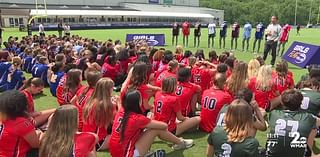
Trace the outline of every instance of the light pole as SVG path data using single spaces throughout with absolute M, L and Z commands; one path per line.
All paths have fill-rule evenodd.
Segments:
M 311 0 L 310 5 L 309 15 L 309 19 L 308 24 L 311 24 L 310 21 L 311 23 L 311 19 L 312 7 L 313 0 Z

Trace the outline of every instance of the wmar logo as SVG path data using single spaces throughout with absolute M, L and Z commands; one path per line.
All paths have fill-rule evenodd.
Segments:
M 295 62 L 299 64 L 304 62 L 305 61 L 307 57 L 305 53 L 298 53 L 297 57 L 296 58 Z

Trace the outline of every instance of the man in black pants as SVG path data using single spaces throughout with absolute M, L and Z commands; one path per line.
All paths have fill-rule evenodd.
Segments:
M 177 45 L 179 33 L 180 28 L 178 23 L 176 22 L 175 22 L 172 27 L 172 45 L 174 45 L 174 40 L 175 42 L 176 47 Z
M 198 47 L 197 48 L 200 46 L 200 42 L 201 30 L 201 25 L 199 21 L 197 22 L 196 23 L 194 27 L 195 27 L 194 30 L 194 47 Z
M 277 45 L 280 35 L 281 31 L 281 27 L 278 23 L 278 18 L 276 16 L 272 16 L 271 21 L 271 22 L 267 28 L 266 31 L 266 36 L 267 36 L 266 40 L 267 40 L 266 42 L 263 59 L 266 60 L 269 52 L 271 49 L 272 53 L 272 56 L 271 65 L 274 66 L 276 59 L 276 53 Z

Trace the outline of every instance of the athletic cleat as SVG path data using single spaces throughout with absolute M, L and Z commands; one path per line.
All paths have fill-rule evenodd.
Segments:
M 193 140 L 191 139 L 182 139 L 182 142 L 179 144 L 174 144 L 172 147 L 173 150 L 180 150 L 189 148 L 193 146 Z

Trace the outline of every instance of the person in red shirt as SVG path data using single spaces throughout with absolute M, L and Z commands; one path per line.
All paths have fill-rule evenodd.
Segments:
M 190 65 L 189 64 L 189 59 L 188 61 L 189 57 L 193 56 L 192 55 L 192 52 L 188 50 L 187 49 L 184 53 L 184 54 L 181 60 L 180 59 L 180 63 L 185 65 L 186 66 Z
M 160 121 L 164 122 L 168 124 L 168 130 L 173 133 L 177 135 L 179 135 L 188 130 L 192 128 L 197 127 L 200 121 L 200 117 L 197 116 L 192 118 L 184 117 L 181 112 L 181 105 L 179 100 L 178 102 L 178 98 L 175 94 L 177 87 L 177 82 L 176 78 L 170 77 L 169 78 L 165 78 L 162 83 L 162 91 L 158 91 L 155 96 L 154 105 L 154 119 Z M 181 122 L 177 123 L 175 122 L 177 118 Z
M 277 92 L 278 90 L 280 95 L 281 94 L 286 90 L 289 89 L 293 89 L 294 87 L 294 81 L 291 73 L 291 76 L 288 72 L 288 66 L 286 61 L 280 61 L 280 62 L 276 64 L 276 72 L 277 73 L 273 74 L 273 81 L 277 88 Z
M 289 34 L 290 30 L 291 32 L 292 27 L 288 24 L 287 24 L 282 27 L 282 28 L 280 37 L 278 46 L 278 50 L 277 51 L 279 56 L 279 53 L 281 52 L 280 56 L 282 56 L 284 52 L 286 43 L 288 42 Z M 282 50 L 280 51 L 281 47 L 282 44 Z
M 129 65 L 131 62 L 131 60 L 129 58 L 129 54 L 127 49 L 124 48 L 123 47 L 117 55 L 117 59 L 119 60 L 120 70 L 120 74 L 125 75 L 128 73 L 128 69 Z
M 188 47 L 188 40 L 190 33 L 190 26 L 189 22 L 185 21 L 182 25 L 183 40 L 183 43 L 184 47 Z
M 33 148 L 39 148 L 39 138 L 37 134 L 40 134 L 40 132 L 37 133 L 34 126 L 28 118 L 27 111 L 28 106 L 27 104 L 27 100 L 24 94 L 16 90 L 12 90 L 4 92 L 0 95 L 0 157 L 12 157 L 10 156 L 18 157 L 25 157 L 27 153 Z
M 137 58 L 136 51 L 137 50 L 131 49 L 127 52 L 129 53 L 129 58 L 131 64 L 132 62 L 132 64 L 136 62 Z
M 216 51 L 213 50 L 209 52 L 209 58 L 210 62 L 216 66 L 219 64 L 218 57 Z
M 201 120 L 199 126 L 201 130 L 208 133 L 212 132 L 216 125 L 216 121 L 218 114 L 223 106 L 226 104 L 230 104 L 233 100 L 231 96 L 228 92 L 224 91 L 224 85 L 227 79 L 225 75 L 220 73 L 217 73 L 215 77 L 213 83 L 214 81 L 214 85 L 209 89 L 205 90 L 202 96 L 201 105 L 201 112 L 200 116 Z
M 74 96 L 76 94 L 77 90 L 81 88 L 82 76 L 82 71 L 78 69 L 71 69 L 62 77 L 59 83 L 56 91 L 57 95 L 57 100 L 60 106 L 61 105 L 69 104 L 71 100 Z
M 56 110 L 54 109 L 50 109 L 42 111 L 39 112 L 35 111 L 34 105 L 33 96 L 34 95 L 41 93 L 44 87 L 44 84 L 41 78 L 30 78 L 22 88 L 22 90 L 21 92 L 26 95 L 28 107 L 27 110 L 31 117 L 32 123 L 33 121 L 34 126 L 38 127 L 46 123 L 48 119 L 53 113 Z
M 229 94 L 233 97 L 238 91 L 242 89 L 247 88 L 248 84 L 248 66 L 246 62 L 240 61 L 234 68 L 232 72 L 232 75 L 228 78 L 226 83 L 225 90 L 229 92 Z
M 160 88 L 155 86 L 150 85 L 148 82 L 148 67 L 146 63 L 142 62 L 138 61 L 140 62 L 136 62 L 132 70 L 132 72 L 129 72 L 127 79 L 123 84 L 120 95 L 121 101 L 128 90 L 129 89 L 135 89 L 140 91 L 142 97 L 142 101 L 141 110 L 145 113 L 149 110 L 153 108 L 153 106 L 149 104 L 149 99 L 154 95 L 156 91 L 160 90 Z
M 97 135 L 89 132 L 78 132 L 77 126 L 78 120 L 78 112 L 76 107 L 72 105 L 63 105 L 58 108 L 53 115 L 48 129 L 42 137 L 39 152 L 39 156 L 43 156 L 66 157 L 70 156 L 77 157 L 81 157 L 96 156 L 95 145 L 98 141 Z
M 183 56 L 183 47 L 181 45 L 177 45 L 179 46 L 176 46 L 175 55 L 175 59 L 179 62 L 182 60 Z
M 112 121 L 120 103 L 116 97 L 112 97 L 113 87 L 114 87 L 114 83 L 111 79 L 107 78 L 101 78 L 98 82 L 92 95 L 83 109 L 84 121 L 83 127 L 82 131 L 87 132 L 91 132 L 97 134 L 99 138 L 99 142 L 96 146 L 97 151 L 106 150 L 109 146 L 109 138 L 108 127 L 112 127 L 110 125 Z
M 83 108 L 84 108 L 87 101 L 92 95 L 94 91 L 95 86 L 98 81 L 102 76 L 100 72 L 98 71 L 90 71 L 86 74 L 88 86 L 83 86 L 77 90 L 76 95 L 72 98 L 71 103 L 77 107 L 79 116 L 79 125 L 78 127 L 79 131 L 82 131 L 83 123 Z
M 156 72 L 155 73 L 155 78 L 158 78 L 160 74 L 166 70 L 167 70 L 169 65 L 167 64 L 172 60 L 173 60 L 174 57 L 171 51 L 165 51 L 165 53 L 160 63 L 159 62 L 159 66 Z
M 108 56 L 107 59 L 106 63 L 105 61 L 102 67 L 102 73 L 103 77 L 108 77 L 114 81 L 115 82 L 115 86 L 121 85 L 120 84 L 124 81 L 122 80 L 118 80 L 116 79 L 117 77 L 120 73 L 120 65 L 118 64 L 115 56 Z
M 191 72 L 189 68 L 180 68 L 178 72 L 178 82 L 176 90 L 176 95 L 181 106 L 181 112 L 183 116 L 187 117 L 191 117 L 193 116 L 196 109 L 196 103 L 198 102 L 198 98 L 200 98 L 201 88 L 199 85 L 194 84 L 190 82 L 191 80 Z
M 209 89 L 212 81 L 212 79 L 216 72 L 215 67 L 213 64 L 207 61 L 200 61 L 196 63 L 196 64 L 192 69 L 191 74 L 192 72 L 192 82 L 201 87 L 202 91 L 202 92 L 207 89 Z
M 129 156 L 127 157 L 138 156 L 144 156 L 149 150 L 154 140 L 157 136 L 161 139 L 175 144 L 171 147 L 175 150 L 185 149 L 191 147 L 193 144 L 193 140 L 188 140 L 177 137 L 167 130 L 168 126 L 167 124 L 155 120 L 151 120 L 143 115 L 140 107 L 142 102 L 141 101 L 141 96 L 139 90 L 129 90 L 124 96 L 122 101 L 123 106 L 123 110 L 117 113 L 114 120 L 109 144 L 110 146 L 109 150 L 112 157 L 122 157 Z
M 158 52 L 157 50 L 155 54 L 154 54 L 152 59 L 153 59 L 152 65 L 153 71 L 157 71 L 159 67 L 161 61 L 164 56 L 164 51 L 162 50 L 158 50 Z
M 258 74 L 256 78 L 252 78 L 249 83 L 248 88 L 253 92 L 255 96 L 255 100 L 256 100 L 260 108 L 268 111 L 274 108 L 273 104 L 272 106 L 269 97 L 272 92 L 276 92 L 279 97 L 279 93 L 277 92 L 275 84 L 272 81 L 272 70 L 271 66 L 265 65 L 264 65 L 260 67 Z
M 178 62 L 175 60 L 173 60 L 169 62 L 168 65 L 168 69 L 161 73 L 158 77 L 157 79 L 156 77 L 155 85 L 159 87 L 161 87 L 162 80 L 165 78 L 170 77 L 177 77 L 177 73 L 179 66 Z

